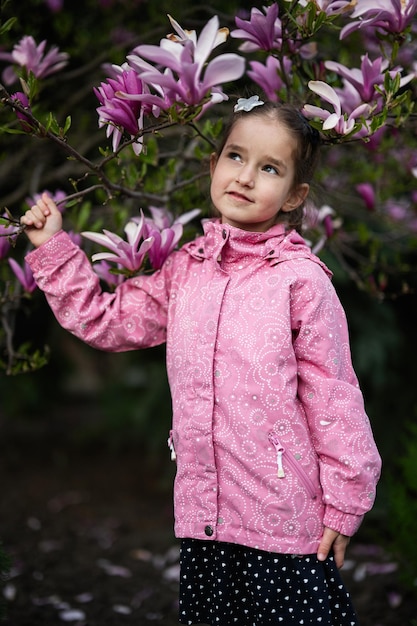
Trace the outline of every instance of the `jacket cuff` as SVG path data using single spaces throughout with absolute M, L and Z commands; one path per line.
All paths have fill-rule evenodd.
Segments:
M 335 531 L 347 536 L 351 536 L 355 534 L 361 525 L 364 515 L 356 515 L 348 513 L 336 509 L 330 505 L 327 504 L 323 521 L 324 526 L 330 528 Z
M 31 251 L 26 255 L 25 259 L 34 273 L 47 268 L 49 264 L 52 264 L 54 268 L 58 266 L 59 262 L 70 255 L 74 248 L 74 244 L 68 234 L 64 231 L 60 230 L 40 246 Z

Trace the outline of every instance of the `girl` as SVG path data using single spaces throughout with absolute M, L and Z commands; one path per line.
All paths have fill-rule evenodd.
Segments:
M 373 503 L 381 464 L 351 362 L 345 314 L 331 284 L 327 268 L 314 256 L 295 228 L 299 226 L 318 152 L 318 135 L 294 107 L 272 103 L 264 103 L 255 96 L 238 102 L 223 141 L 211 162 L 211 199 L 220 217 L 204 223 L 204 235 L 173 253 L 156 274 L 128 279 L 113 293 L 103 293 L 87 258 L 62 230 L 61 214 L 47 194 L 21 218 L 30 240 L 37 248 L 26 257 L 60 324 L 97 349 L 112 351 L 130 350 L 167 343 L 167 365 L 173 405 L 173 425 L 169 441 L 177 466 L 174 492 L 175 532 L 181 540 L 180 624 L 234 625 L 299 624 L 320 626 L 357 625 L 355 614 L 337 570 L 343 563 L 346 546 Z

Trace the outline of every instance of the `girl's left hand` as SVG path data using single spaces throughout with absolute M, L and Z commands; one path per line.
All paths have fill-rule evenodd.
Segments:
M 350 537 L 341 534 L 325 526 L 321 541 L 317 553 L 318 560 L 323 561 L 328 557 L 330 551 L 333 550 L 336 565 L 339 569 L 343 566 L 346 549 L 350 541 Z

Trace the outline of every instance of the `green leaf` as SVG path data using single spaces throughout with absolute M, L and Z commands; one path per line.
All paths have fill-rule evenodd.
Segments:
M 17 134 L 15 135 L 22 134 L 27 134 L 26 132 L 20 129 L 16 128 L 9 127 L 5 126 L 0 126 L 0 134 L 4 133 L 7 134 Z
M 8 19 L 4 24 L 0 25 L 0 35 L 2 35 L 11 30 L 11 29 L 15 23 L 16 23 L 17 19 L 16 17 L 11 17 L 13 18 Z
M 51 132 L 54 134 L 58 135 L 60 132 L 60 128 L 58 123 L 55 117 L 52 112 L 48 112 L 47 120 L 45 126 L 47 132 Z
M 63 134 L 66 135 L 69 130 L 71 126 L 71 116 L 67 116 L 64 126 L 63 130 Z

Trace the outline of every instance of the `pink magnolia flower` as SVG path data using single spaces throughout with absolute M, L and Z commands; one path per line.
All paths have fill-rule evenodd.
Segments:
M 357 120 L 362 116 L 366 116 L 370 110 L 370 106 L 366 103 L 360 105 L 348 115 L 342 112 L 342 106 L 339 97 L 334 89 L 326 83 L 322 81 L 309 81 L 308 85 L 311 90 L 333 106 L 334 112 L 313 105 L 305 104 L 302 110 L 306 116 L 312 118 L 317 117 L 323 121 L 322 130 L 332 130 L 341 135 L 348 135 L 353 131 Z
M 27 293 L 31 293 L 35 290 L 37 286 L 33 276 L 32 270 L 29 266 L 25 260 L 21 267 L 16 260 L 12 258 L 9 258 L 8 261 L 11 268 L 17 278 L 24 289 Z
M 60 11 L 63 9 L 64 5 L 64 0 L 45 0 L 45 3 L 50 10 L 55 13 Z
M 337 217 L 335 212 L 331 206 L 327 205 L 323 205 L 319 208 L 313 204 L 310 203 L 306 208 L 305 219 L 305 226 L 306 230 L 311 229 L 318 231 L 319 237 L 314 243 L 310 242 L 314 254 L 318 254 L 325 245 L 328 239 L 332 237 L 336 230 L 341 228 L 342 224 L 341 219 Z
M 141 268 L 146 254 L 154 242 L 153 236 L 145 238 L 145 221 L 143 213 L 138 223 L 131 221 L 125 226 L 125 232 L 127 237 L 127 241 L 123 239 L 118 235 L 107 230 L 103 230 L 103 234 L 86 231 L 82 233 L 82 236 L 111 250 L 109 253 L 106 252 L 94 254 L 92 258 L 93 262 L 104 260 L 118 263 L 129 271 L 136 272 Z
M 8 254 L 11 247 L 10 239 L 18 235 L 19 231 L 19 227 L 11 225 L 12 226 L 6 226 L 0 223 L 0 260 L 6 258 Z M 6 212 L 2 216 L 7 217 Z
M 11 53 L 0 53 L 0 60 L 6 60 L 22 67 L 28 72 L 32 72 L 36 78 L 41 79 L 59 71 L 68 64 L 69 54 L 59 51 L 58 47 L 54 46 L 45 54 L 46 40 L 43 40 L 38 46 L 32 36 L 24 36 L 14 47 Z M 13 67 L 6 70 L 3 74 L 3 79 L 6 84 L 12 84 L 18 77 L 14 71 Z
M 0 224 L 0 260 L 5 258 L 7 257 L 11 247 L 11 245 L 8 238 L 8 234 L 5 231 L 5 227 Z
M 370 211 L 374 211 L 376 203 L 375 196 L 375 190 L 372 184 L 368 183 L 360 183 L 356 185 L 356 189 L 359 194 L 364 202 L 366 207 Z
M 15 112 L 17 117 L 20 121 L 20 125 L 25 132 L 31 132 L 33 129 L 33 124 L 30 118 L 26 115 L 20 111 L 16 109 Z M 11 95 L 11 99 L 15 101 L 27 109 L 31 114 L 30 104 L 28 99 L 26 95 L 22 92 L 17 92 Z
M 267 57 L 265 65 L 257 61 L 250 61 L 250 65 L 251 69 L 247 71 L 247 75 L 256 83 L 260 86 L 270 101 L 278 101 L 278 93 L 284 85 L 284 82 L 281 77 L 282 73 L 282 69 L 281 62 L 275 57 L 271 55 Z M 291 60 L 284 56 L 283 63 L 285 74 L 289 74 L 292 66 Z
M 94 92 L 101 104 L 97 109 L 99 116 L 99 126 L 106 126 L 106 133 L 108 138 L 113 134 L 112 146 L 114 153 L 117 149 L 123 136 L 123 130 L 130 134 L 132 138 L 137 136 L 143 127 L 143 121 L 144 109 L 140 101 L 136 100 L 129 100 L 124 97 L 121 97 L 121 93 L 133 95 L 143 94 L 144 87 L 142 82 L 134 70 L 119 68 L 121 72 L 114 77 L 107 79 L 107 83 L 102 82 L 99 88 L 94 88 Z M 136 154 L 140 154 L 143 147 L 143 138 L 139 137 L 133 144 L 133 148 Z
M 134 49 L 133 53 L 127 57 L 130 65 L 138 74 L 141 80 L 147 84 L 155 93 L 149 94 L 134 95 L 123 93 L 123 97 L 144 102 L 152 106 L 167 110 L 174 104 L 183 104 L 190 106 L 204 104 L 203 108 L 228 98 L 221 90 L 220 84 L 236 80 L 243 75 L 245 68 L 245 60 L 235 53 L 227 53 L 219 55 L 210 61 L 208 59 L 214 48 L 224 41 L 226 36 L 224 29 L 219 30 L 218 16 L 214 16 L 204 27 L 197 39 L 195 31 L 184 31 L 176 21 L 170 18 L 177 35 L 162 39 L 159 46 L 151 45 L 141 45 Z M 143 59 L 153 62 L 155 66 Z
M 347 10 L 352 6 L 352 0 L 314 0 L 316 5 L 318 6 L 321 11 L 326 13 L 326 15 L 334 15 L 338 14 L 343 13 Z
M 385 204 L 385 210 L 388 215 L 395 221 L 404 225 L 413 232 L 417 232 L 417 219 L 414 211 L 412 207 L 408 201 L 404 200 L 400 200 L 390 199 Z
M 193 209 L 174 218 L 171 212 L 164 208 L 149 206 L 149 211 L 153 219 L 145 218 L 145 222 L 149 224 L 151 223 L 160 230 L 167 228 L 175 224 L 180 224 L 185 225 L 196 217 L 201 213 L 201 209 Z M 139 218 L 133 218 L 134 222 Z
M 65 192 L 61 190 L 57 190 L 53 192 L 45 189 L 42 192 L 36 193 L 32 196 L 25 199 L 26 203 L 30 208 L 36 204 L 41 197 L 42 197 L 43 193 L 47 193 L 53 200 L 61 213 L 65 210 L 66 206 L 65 202 L 64 202 L 67 196 Z
M 350 16 L 354 21 L 343 28 L 340 34 L 340 40 L 346 37 L 356 30 L 371 26 L 389 33 L 401 33 L 406 29 L 413 19 L 417 11 L 417 0 L 359 0 Z
M 314 0 L 314 3 L 319 11 L 326 13 L 326 15 L 336 15 L 344 12 L 352 7 L 352 0 Z M 299 0 L 300 6 L 306 7 L 311 4 L 311 0 Z M 291 0 L 287 0 L 288 3 Z
M 183 233 L 183 226 L 178 223 L 166 228 L 160 230 L 147 224 L 147 235 L 154 240 L 148 251 L 148 256 L 151 266 L 155 269 L 159 269 L 176 246 L 181 238 Z
M 150 206 L 149 209 L 153 219 L 145 218 L 146 230 L 146 237 L 150 237 L 154 239 L 153 243 L 148 252 L 148 256 L 151 266 L 155 269 L 159 269 L 177 245 L 181 238 L 183 233 L 183 225 L 189 222 L 200 213 L 200 209 L 195 209 L 187 212 L 174 219 L 171 213 L 165 209 Z M 138 218 L 133 218 L 135 222 Z
M 275 48 L 280 50 L 282 39 L 282 27 L 280 19 L 278 17 L 278 3 L 275 2 L 268 7 L 263 7 L 264 13 L 256 8 L 252 8 L 250 16 L 250 20 L 245 20 L 235 16 L 235 23 L 238 28 L 230 33 L 231 37 L 245 40 L 239 49 L 243 51 L 250 52 L 255 51 L 260 49 L 269 51 Z
M 385 73 L 389 66 L 389 62 L 381 57 L 377 58 L 372 62 L 369 58 L 367 53 L 361 57 L 361 67 L 350 69 L 343 65 L 332 61 L 325 61 L 325 67 L 329 70 L 335 72 L 351 83 L 358 93 L 363 102 L 370 102 L 378 96 L 377 88 L 383 88 L 384 83 Z M 400 81 L 401 87 L 408 83 L 414 78 L 413 74 L 403 77 Z M 389 75 L 393 78 L 403 69 L 399 67 L 389 71 Z

